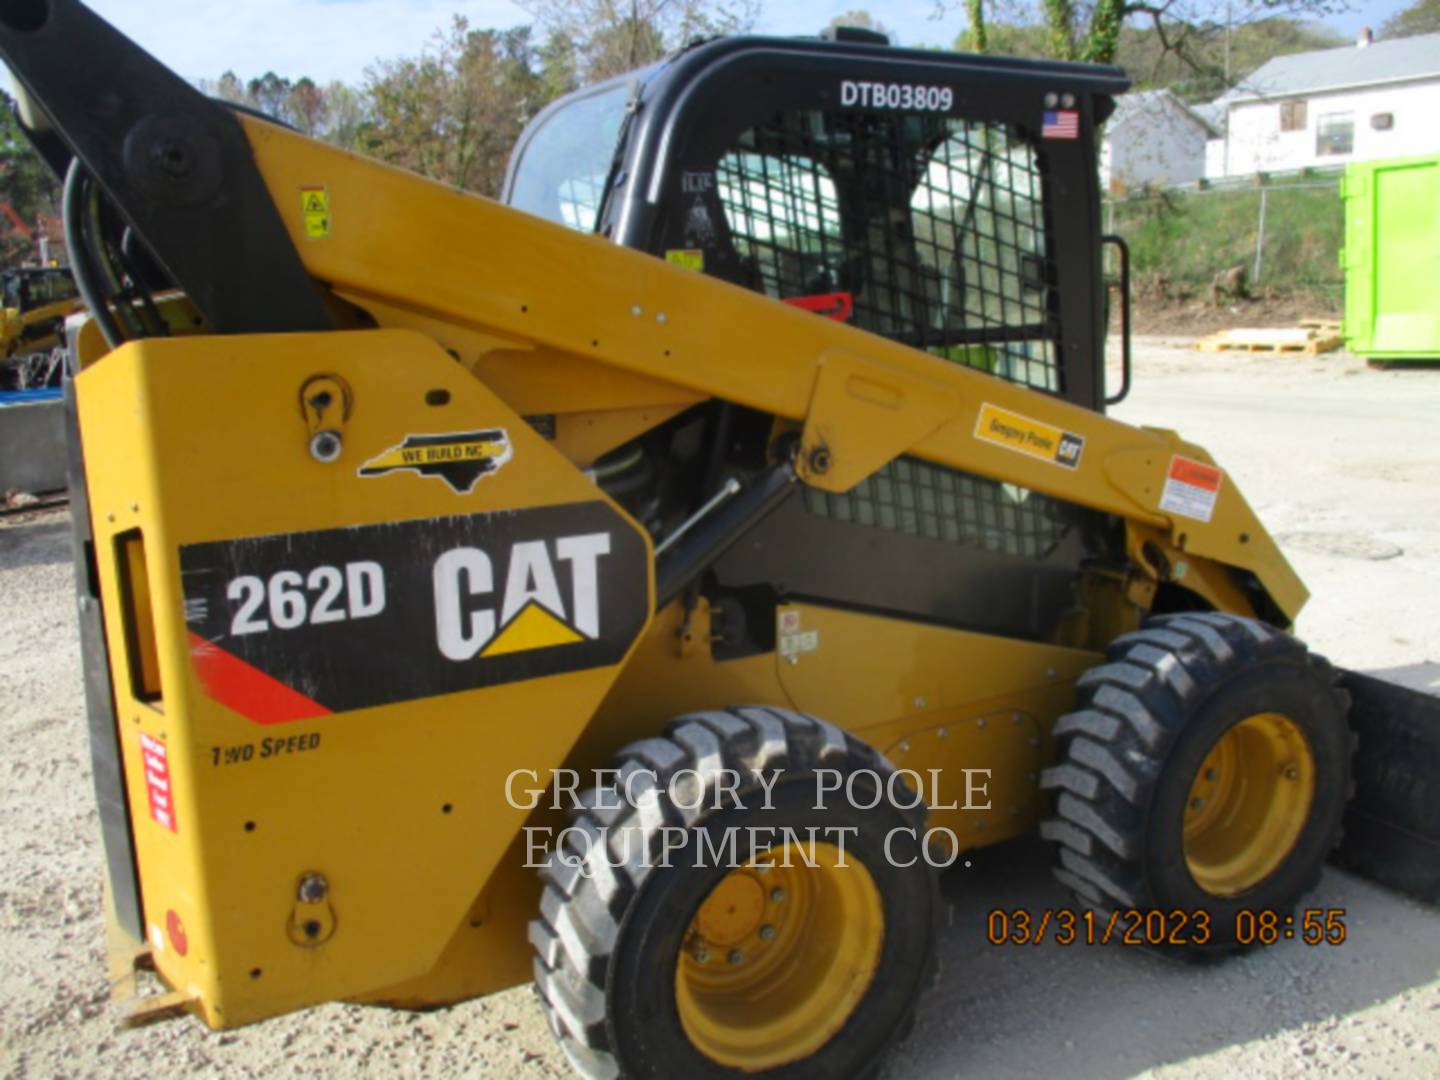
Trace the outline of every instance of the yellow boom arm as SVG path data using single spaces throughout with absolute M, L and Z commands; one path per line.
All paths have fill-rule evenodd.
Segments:
M 903 452 L 1116 515 L 1169 548 L 1168 566 L 1206 560 L 1252 573 L 1282 614 L 1292 621 L 1308 594 L 1230 477 L 1186 464 L 1214 465 L 1210 455 L 1171 433 L 1129 425 L 680 268 L 310 140 L 263 121 L 243 122 L 260 169 L 310 273 L 387 326 L 411 328 L 430 335 L 522 415 L 544 413 L 592 424 L 598 411 L 655 409 L 716 396 L 805 424 L 799 469 L 804 482 L 831 491 L 846 491 Z M 322 230 L 305 214 L 307 198 L 322 190 L 328 219 Z M 1221 575 L 1210 574 L 1227 607 L 1247 606 Z

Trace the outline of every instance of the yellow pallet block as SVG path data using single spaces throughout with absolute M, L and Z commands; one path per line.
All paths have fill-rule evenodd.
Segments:
M 1208 352 L 1237 351 L 1287 353 L 1312 356 L 1339 349 L 1344 340 L 1333 326 L 1318 327 L 1302 326 L 1291 329 L 1237 329 L 1219 332 L 1200 339 L 1194 344 L 1197 349 Z

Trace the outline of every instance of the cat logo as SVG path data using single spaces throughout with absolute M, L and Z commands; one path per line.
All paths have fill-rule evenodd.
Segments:
M 457 494 L 468 494 L 482 477 L 493 474 L 511 459 L 513 452 L 507 433 L 501 428 L 464 433 L 407 436 L 401 444 L 391 448 L 361 466 L 358 476 L 373 477 L 399 470 L 412 470 L 423 476 L 435 476 L 445 481 Z
M 651 557 L 644 532 L 605 500 L 588 501 L 213 541 L 182 547 L 181 566 L 192 664 L 209 698 L 258 724 L 281 724 L 400 702 L 615 666 L 622 661 L 647 624 L 651 609 Z
M 433 579 L 437 645 L 445 659 L 458 662 L 583 643 L 600 637 L 599 562 L 612 551 L 609 533 L 560 537 L 552 543 L 542 540 L 520 542 L 512 545 L 498 606 L 475 606 L 474 599 L 496 595 L 497 576 L 491 557 L 479 547 L 457 547 L 442 554 L 433 565 Z M 570 581 L 569 597 L 563 595 L 556 575 L 556 562 L 565 564 Z

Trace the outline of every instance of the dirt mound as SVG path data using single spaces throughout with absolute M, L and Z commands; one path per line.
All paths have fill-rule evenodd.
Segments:
M 1303 319 L 1340 319 L 1341 312 L 1333 299 L 1314 295 L 1259 296 L 1251 299 L 1229 300 L 1218 306 L 1206 299 L 1141 293 L 1134 296 L 1132 332 L 1137 335 L 1200 336 L 1236 327 L 1293 327 Z M 1119 325 L 1112 320 L 1114 330 Z

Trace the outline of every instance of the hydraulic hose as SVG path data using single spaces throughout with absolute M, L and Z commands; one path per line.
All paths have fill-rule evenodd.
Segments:
M 78 157 L 73 159 L 67 172 L 62 199 L 64 234 L 70 257 L 72 271 L 80 296 L 91 311 L 108 346 L 113 349 L 119 347 L 124 340 L 106 301 L 97 287 L 84 228 L 86 214 L 85 197 L 89 182 L 83 166 Z

